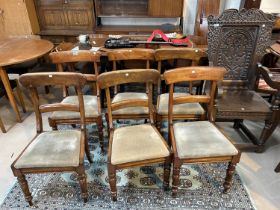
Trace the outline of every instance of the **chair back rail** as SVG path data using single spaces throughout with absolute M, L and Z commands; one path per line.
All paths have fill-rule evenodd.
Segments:
M 168 117 L 169 125 L 172 126 L 173 122 L 173 106 L 177 104 L 188 103 L 202 103 L 207 104 L 207 110 L 208 118 L 212 123 L 215 119 L 214 112 L 214 100 L 216 92 L 217 82 L 222 80 L 225 73 L 226 69 L 222 67 L 181 67 L 164 72 L 164 78 L 169 86 L 169 98 L 168 113 Z M 174 94 L 174 84 L 181 82 L 197 81 L 198 80 L 202 80 L 210 82 L 210 89 L 207 95 L 194 95 L 182 96 L 174 97 L 173 92 Z
M 138 107 L 136 106 L 148 107 L 149 111 L 149 117 L 151 124 L 154 124 L 153 114 L 152 93 L 153 88 L 153 84 L 157 84 L 158 78 L 159 80 L 160 75 L 158 71 L 154 69 L 131 69 L 127 70 L 118 70 L 101 74 L 98 77 L 97 81 L 101 89 L 105 89 L 106 93 L 107 105 L 108 110 L 109 126 L 110 130 L 113 130 L 113 122 L 112 111 L 113 111 L 127 107 Z M 132 99 L 119 102 L 113 103 L 111 101 L 110 87 L 115 87 L 116 85 L 127 84 L 129 83 L 145 83 L 147 88 L 148 100 Z
M 204 49 L 194 48 L 161 48 L 163 49 L 159 49 L 155 50 L 155 59 L 158 63 L 158 71 L 162 73 L 169 69 L 164 69 L 163 65 L 163 61 L 168 61 L 172 60 L 176 61 L 181 60 L 187 60 L 191 62 L 191 66 L 195 66 L 199 65 L 201 58 L 206 57 L 207 57 L 206 52 Z M 191 94 L 193 86 L 192 82 L 191 81 L 188 85 L 189 87 L 189 91 Z M 159 81 L 157 93 L 160 94 L 160 82 L 162 81 Z M 173 69 L 177 67 L 173 65 Z M 160 78 L 163 80 L 163 77 Z
M 81 122 L 81 130 L 84 131 L 85 129 L 85 112 L 82 88 L 86 83 L 86 77 L 80 73 L 52 72 L 47 73 L 29 73 L 21 75 L 19 79 L 20 83 L 25 87 L 30 89 L 31 93 L 34 110 L 36 116 L 37 132 L 39 133 L 43 132 L 42 113 L 46 112 L 61 111 L 71 111 L 80 112 Z M 60 103 L 48 104 L 40 104 L 39 99 L 37 88 L 41 86 L 45 86 L 47 85 L 74 86 L 78 95 L 78 99 L 79 105 L 66 103 L 62 104 Z

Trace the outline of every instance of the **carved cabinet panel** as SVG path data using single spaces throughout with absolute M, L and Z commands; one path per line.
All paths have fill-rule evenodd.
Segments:
M 93 2 L 89 0 L 36 0 L 37 13 L 39 20 L 42 34 L 54 34 L 58 32 L 64 31 L 66 33 L 67 31 L 73 34 L 83 32 L 88 32 L 93 31 L 94 21 L 94 13 Z

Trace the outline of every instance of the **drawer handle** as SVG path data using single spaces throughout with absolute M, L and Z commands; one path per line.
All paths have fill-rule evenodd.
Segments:
M 68 0 L 64 0 L 64 3 L 67 4 L 70 2 Z

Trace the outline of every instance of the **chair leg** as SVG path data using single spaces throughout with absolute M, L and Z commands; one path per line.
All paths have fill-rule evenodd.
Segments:
M 102 152 L 104 152 L 104 142 L 103 133 L 103 129 L 102 116 L 99 116 L 97 119 L 97 125 L 98 129 L 99 141 Z
M 7 132 L 5 128 L 4 124 L 0 116 L 0 127 L 2 132 L 5 133 Z
M 157 114 L 156 115 L 156 126 L 159 132 L 160 132 L 161 126 L 161 116 Z
M 170 174 L 171 162 L 171 158 L 169 158 L 165 161 L 164 166 L 164 176 L 163 185 L 164 191 L 170 190 L 169 189 L 169 184 Z
M 21 87 L 20 89 L 20 85 L 19 82 L 16 78 L 15 82 L 16 80 L 16 87 L 17 85 L 16 90 L 21 106 L 24 113 L 26 112 L 26 107 L 23 99 Z
M 175 197 L 176 197 L 178 190 L 178 189 L 180 182 L 180 171 L 181 165 L 178 159 L 175 158 L 174 162 L 173 163 L 173 168 L 172 183 L 172 196 Z
M 224 184 L 223 183 L 224 191 L 222 192 L 227 193 L 228 193 L 232 185 L 232 178 L 234 174 L 236 166 L 236 163 L 232 161 L 231 161 L 228 166 L 227 172 Z
M 94 163 L 93 162 L 90 151 L 88 143 L 88 140 L 86 136 L 85 138 L 85 151 L 87 158 L 90 163 Z
M 244 121 L 242 120 L 234 120 L 234 124 L 233 127 L 234 129 L 238 129 L 242 126 L 240 124 Z
M 78 178 L 81 190 L 81 196 L 86 204 L 87 200 L 88 202 L 88 191 L 86 177 L 85 171 L 83 166 L 79 168 L 77 172 L 78 174 Z
M 109 163 L 108 164 L 108 171 L 109 181 L 111 192 L 111 196 L 113 201 L 117 201 L 117 194 L 116 179 L 116 170 L 114 166 Z
M 57 127 L 57 125 L 55 121 L 50 118 L 48 119 L 49 125 L 52 129 L 53 130 L 58 130 Z
M 50 90 L 49 91 L 49 86 L 45 86 L 44 89 L 45 89 L 45 93 L 48 94 L 49 94 Z
M 274 171 L 277 173 L 279 173 L 280 171 L 280 162 L 279 162 Z
M 259 146 L 258 152 L 263 152 L 264 150 L 264 145 L 268 139 L 272 134 L 277 127 L 279 123 L 280 119 L 280 112 L 278 112 L 276 116 L 272 117 L 275 119 L 271 120 L 265 121 L 265 125 L 264 129 L 263 129 L 261 134 L 259 143 L 258 148 Z
M 24 194 L 25 198 L 25 200 L 30 204 L 28 205 L 33 206 L 31 193 L 30 192 L 27 181 L 25 177 L 26 176 L 22 174 L 17 177 L 17 178 L 21 188 Z
M 108 139 L 109 139 L 110 130 L 109 126 L 110 128 L 109 123 L 108 113 L 105 113 L 105 117 L 107 126 L 107 131 Z

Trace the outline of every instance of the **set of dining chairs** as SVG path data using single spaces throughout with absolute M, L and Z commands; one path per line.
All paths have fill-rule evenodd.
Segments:
M 154 50 L 148 49 L 120 49 L 107 52 L 108 59 L 112 65 L 112 71 L 99 74 L 100 53 L 80 50 L 77 54 L 71 51 L 51 52 L 49 56 L 51 61 L 57 65 L 57 72 L 29 73 L 21 75 L 19 79 L 20 83 L 30 91 L 34 110 L 36 117 L 37 134 L 17 158 L 11 167 L 20 184 L 26 200 L 31 207 L 33 205 L 32 198 L 25 175 L 35 173 L 60 172 L 76 172 L 81 189 L 81 196 L 85 203 L 88 199 L 88 190 L 84 164 L 85 155 L 89 162 L 93 163 L 88 143 L 86 124 L 96 123 L 99 136 L 99 141 L 102 151 L 108 150 L 108 175 L 112 200 L 117 202 L 116 170 L 125 168 L 162 163 L 164 168 L 163 183 L 164 190 L 168 190 L 170 185 L 170 174 L 172 170 L 172 196 L 177 196 L 180 180 L 180 169 L 183 164 L 229 162 L 223 187 L 226 194 L 232 185 L 232 178 L 241 154 L 231 141 L 215 124 L 215 100 L 217 83 L 223 79 L 226 71 L 223 67 L 198 66 L 200 58 L 206 55 L 202 49 L 171 48 Z M 38 89 L 42 86 L 61 86 L 66 96 L 61 102 L 50 104 L 40 104 Z M 186 59 L 190 61 L 190 66 L 174 68 L 168 70 L 163 68 L 165 61 L 173 61 L 177 59 Z M 76 62 L 89 62 L 92 66 L 92 74 L 84 74 L 73 71 Z M 123 127 L 116 127 L 113 121 L 122 119 L 144 119 L 136 125 L 130 125 Z M 109 137 L 108 144 L 104 144 L 102 115 L 105 111 Z M 44 112 L 50 112 L 49 121 L 52 131 L 44 131 L 42 116 Z M 160 131 L 162 120 L 168 120 L 168 139 L 164 139 Z M 142 85 L 144 92 L 130 92 L 125 87 L 133 84 Z M 105 90 L 107 109 L 102 110 L 100 102 L 100 90 Z M 69 130 L 58 130 L 60 124 L 81 125 Z M 177 85 L 187 84 L 189 92 L 175 92 Z M 85 95 L 82 90 L 86 84 L 92 86 L 92 95 Z M 68 95 L 68 89 L 73 86 L 75 90 L 75 95 Z M 157 68 L 153 69 L 150 65 L 152 61 L 157 61 Z M 143 67 L 139 68 L 132 66 L 140 63 L 144 61 Z M 157 102 L 154 104 L 153 95 L 157 92 Z M 125 65 L 130 62 L 132 69 L 127 69 Z M 162 93 L 162 85 L 168 92 Z M 65 68 L 71 69 L 66 73 Z M 192 88 L 196 89 L 195 94 Z M 130 61 L 126 63 L 122 61 Z

